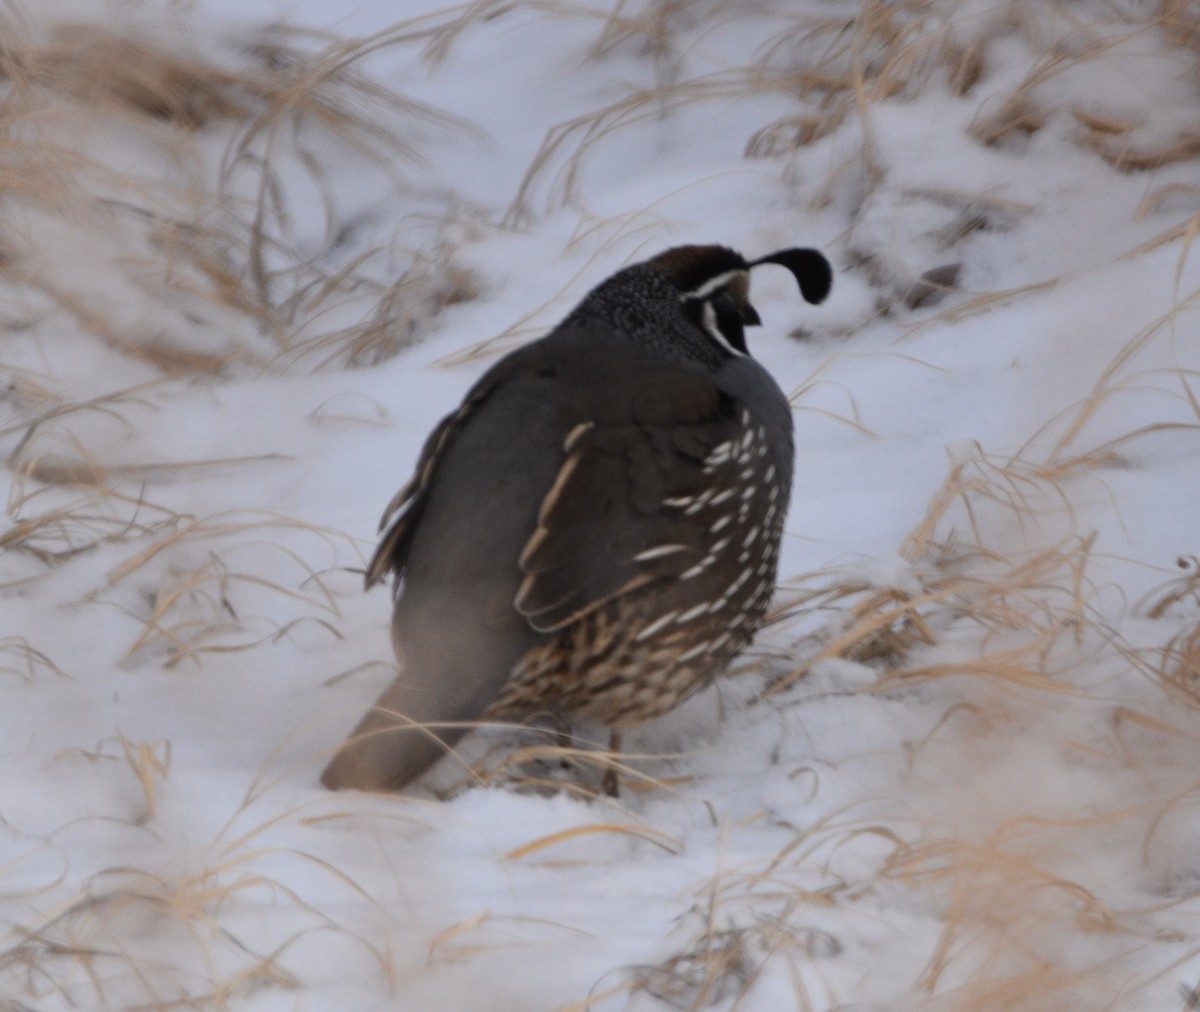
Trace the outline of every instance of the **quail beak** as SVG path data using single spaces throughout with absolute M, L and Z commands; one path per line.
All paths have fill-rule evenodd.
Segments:
M 746 302 L 741 309 L 741 317 L 742 321 L 745 326 L 761 326 L 762 322 L 759 315 L 752 305 Z

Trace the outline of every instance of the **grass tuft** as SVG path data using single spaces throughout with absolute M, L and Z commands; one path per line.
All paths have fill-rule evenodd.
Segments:
M 0 278 L 59 307 L 83 332 L 171 377 L 220 373 L 239 368 L 374 364 L 421 337 L 442 308 L 475 297 L 476 285 L 445 244 L 363 243 L 337 203 L 330 177 L 337 159 L 359 161 L 363 183 L 408 199 L 427 217 L 429 201 L 413 194 L 401 168 L 421 160 L 415 139 L 433 132 L 468 131 L 469 126 L 379 84 L 356 69 L 359 57 L 380 47 L 376 39 L 354 44 L 277 27 L 236 45 L 206 44 L 179 31 L 153 30 L 144 24 L 53 23 L 40 33 L 9 18 L 7 43 L 0 51 L 0 86 L 7 90 L 0 108 L 0 179 L 15 210 L 33 224 L 50 214 L 61 226 L 66 215 L 80 243 L 118 242 L 119 256 L 101 252 L 118 282 L 174 312 L 181 305 L 196 307 L 167 331 L 133 332 L 44 258 L 12 227 L 0 236 Z M 318 241 L 295 234 L 292 201 L 310 198 L 293 180 L 303 174 L 324 203 L 325 233 Z M 137 172 L 110 156 L 104 142 L 123 133 L 145 148 Z

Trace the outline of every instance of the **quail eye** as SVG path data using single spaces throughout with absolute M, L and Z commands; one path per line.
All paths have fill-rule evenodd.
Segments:
M 729 314 L 740 315 L 737 305 L 731 295 L 726 290 L 722 289 L 712 295 L 710 300 L 714 308 L 720 316 Z

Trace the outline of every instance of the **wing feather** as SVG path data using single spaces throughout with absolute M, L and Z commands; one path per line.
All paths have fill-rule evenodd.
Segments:
M 683 509 L 711 487 L 711 476 L 703 471 L 710 452 L 737 431 L 737 411 L 705 376 L 679 378 L 677 373 L 667 385 L 652 376 L 633 387 L 634 401 L 607 423 L 597 419 L 575 427 L 564 444 L 565 458 L 554 481 L 543 498 L 536 527 L 520 555 L 520 565 L 525 574 L 514 604 L 536 630 L 547 631 L 563 628 L 615 598 L 636 591 L 655 580 L 680 577 L 702 559 L 711 539 L 706 524 Z
M 617 597 L 637 591 L 651 582 L 682 578 L 702 567 L 713 537 L 699 507 L 722 491 L 713 487 L 712 454 L 739 433 L 739 402 L 719 390 L 712 376 L 699 370 L 690 372 L 650 356 L 623 359 L 607 352 L 607 333 L 582 330 L 563 335 L 562 349 L 539 341 L 529 347 L 529 358 L 513 355 L 483 377 L 456 411 L 444 418 L 426 440 L 411 480 L 392 500 L 381 524 L 384 533 L 365 573 L 368 588 L 393 572 L 402 577 L 408 554 L 446 450 L 501 384 L 531 368 L 548 378 L 555 402 L 544 409 L 561 429 L 561 459 L 554 479 L 533 494 L 541 497 L 534 524 L 511 559 L 495 558 L 496 567 L 512 566 L 518 584 L 513 603 L 535 631 L 547 632 L 565 627 Z
M 379 529 L 383 534 L 366 568 L 364 580 L 365 588 L 369 589 L 387 576 L 388 572 L 402 573 L 409 546 L 424 509 L 428 490 L 446 449 L 483 403 L 518 365 L 521 356 L 517 353 L 483 376 L 468 393 L 459 408 L 442 419 L 426 439 L 411 478 L 390 501 L 380 520 Z

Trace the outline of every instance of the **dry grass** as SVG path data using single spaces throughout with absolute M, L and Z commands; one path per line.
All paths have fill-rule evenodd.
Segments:
M 904 586 L 875 586 L 854 571 L 825 570 L 793 581 L 803 589 L 786 595 L 771 617 L 779 624 L 831 613 L 831 621 L 796 646 L 805 663 L 775 680 L 763 694 L 769 699 L 797 683 L 817 664 L 836 657 L 874 666 L 881 670 L 880 685 L 960 674 L 973 674 L 1042 689 L 1066 689 L 1050 675 L 1063 662 L 1056 649 L 1064 638 L 1075 642 L 1090 619 L 1087 567 L 1095 536 L 1067 535 L 1048 546 L 1038 546 L 1038 513 L 1070 502 L 1063 484 L 1070 475 L 1060 469 L 1032 466 L 1020 460 L 994 460 L 976 446 L 972 454 L 953 463 L 941 489 L 933 496 L 926 516 L 900 547 L 899 555 L 909 566 Z M 979 656 L 968 660 L 925 659 L 923 649 L 938 644 L 949 629 L 959 635 L 969 626 L 980 647 Z M 1008 542 L 1013 529 L 1004 523 L 1001 543 L 989 544 L 988 530 L 997 523 L 996 512 L 1007 513 L 1018 531 L 1026 524 L 1031 546 L 1023 550 Z
M 1141 650 L 1125 647 L 1125 654 L 1129 661 L 1161 687 L 1172 702 L 1189 710 L 1200 711 L 1200 562 L 1193 556 L 1181 557 L 1176 561 L 1181 575 L 1162 584 L 1135 606 L 1135 612 L 1149 619 L 1172 626 L 1176 630 L 1163 646 Z
M 367 940 L 331 922 L 283 882 L 254 869 L 272 856 L 272 850 L 247 847 L 245 838 L 214 854 L 212 864 L 193 871 L 157 873 L 119 867 L 93 875 L 77 897 L 63 903 L 33 928 L 15 928 L 0 943 L 0 980 L 36 1002 L 63 1002 L 66 1006 L 135 1009 L 223 1009 L 264 989 L 297 990 L 303 984 L 282 964 L 291 949 L 316 933 L 347 938 L 388 974 L 388 956 Z M 238 901 L 292 908 L 298 928 L 261 951 L 254 940 L 234 934 L 222 921 L 222 910 Z M 308 861 L 316 875 L 327 874 L 365 899 L 367 894 L 316 857 L 294 855 Z
M 401 249 L 355 246 L 327 176 L 335 160 L 356 159 L 379 181 L 390 180 L 402 199 L 410 195 L 401 167 L 420 158 L 411 138 L 433 130 L 462 130 L 466 125 L 382 87 L 356 70 L 356 59 L 371 48 L 277 29 L 236 47 L 206 49 L 183 34 L 134 25 L 62 24 L 37 33 L 10 19 L 0 61 L 1 181 L 21 214 L 69 215 L 79 233 L 119 237 L 124 247 L 113 276 L 166 304 L 195 303 L 208 315 L 218 306 L 253 332 L 265 333 L 276 350 L 250 339 L 209 351 L 180 334 L 130 334 L 65 279 L 60 281 L 10 227 L 0 269 L 8 283 L 42 295 L 66 312 L 83 331 L 171 376 L 221 372 L 237 365 L 372 364 L 412 342 L 444 306 L 475 296 L 473 280 L 453 263 L 453 250 L 435 245 L 415 249 L 397 281 L 384 262 L 404 261 Z M 319 248 L 303 251 L 293 232 L 291 203 L 297 169 L 305 173 L 324 203 L 327 230 Z M 148 151 L 141 174 L 108 162 L 90 140 L 108 131 L 129 131 Z
M 94 489 L 27 516 L 17 516 L 12 524 L 0 537 L 0 547 L 7 551 L 26 553 L 48 565 L 59 563 L 104 544 L 136 539 L 173 529 L 179 519 L 174 510 L 157 506 L 141 497 L 131 497 L 112 489 Z M 34 502 L 49 490 L 39 490 L 23 499 L 23 503 Z
M 24 637 L 11 636 L 0 639 L 0 674 L 14 676 L 27 681 L 32 681 L 45 674 L 52 674 L 62 678 L 70 677 L 44 653 L 31 645 Z
M 529 167 L 505 219 L 514 224 L 529 221 L 534 214 L 534 191 L 549 176 L 547 205 L 552 208 L 577 200 L 584 160 L 613 133 L 693 104 L 727 104 L 771 94 L 786 95 L 800 110 L 765 125 L 752 122 L 744 144 L 748 158 L 778 158 L 826 138 L 856 118 L 865 128 L 855 167 L 873 185 L 883 173 L 874 155 L 870 124 L 873 105 L 916 95 L 933 83 L 947 83 L 954 94 L 967 97 L 982 76 L 993 37 L 986 18 L 956 18 L 953 4 L 916 0 L 899 3 L 872 0 L 828 16 L 763 14 L 778 23 L 770 39 L 747 65 L 690 77 L 683 71 L 686 56 L 672 39 L 680 23 L 701 18 L 711 27 L 747 15 L 727 1 L 709 3 L 702 15 L 674 3 L 619 4 L 604 20 L 592 53 L 597 57 L 632 43 L 654 60 L 656 83 L 552 128 Z M 1048 65 L 1035 71 L 976 129 L 980 140 L 994 144 L 1014 130 L 1035 131 L 1045 124 L 1047 113 L 1031 111 L 1029 96 L 1044 82 L 1070 65 L 1101 55 L 1094 50 L 1052 57 Z M 494 16 L 499 4 L 484 0 L 463 13 L 463 21 Z M 847 165 L 837 165 L 831 173 L 829 187 Z M 1023 7 L 1013 4 L 1012 20 L 1023 18 Z
M 196 556 L 188 547 L 195 542 L 202 547 L 202 560 L 191 564 L 155 564 L 150 571 L 160 573 L 154 591 L 134 616 L 144 626 L 126 652 L 126 662 L 148 655 L 157 656 L 164 667 L 171 668 L 186 660 L 200 667 L 205 654 L 242 650 L 288 638 L 301 626 L 316 626 L 335 639 L 342 638 L 335 621 L 340 617 L 336 596 L 326 583 L 327 574 L 315 569 L 305 556 L 285 543 L 287 533 L 312 535 L 332 549 L 339 543 L 350 543 L 344 534 L 283 517 L 267 516 L 245 518 L 230 515 L 202 519 L 180 518 L 169 534 L 156 540 L 120 565 L 109 576 L 107 587 L 96 595 L 99 600 L 161 556 L 187 558 Z M 276 574 L 292 571 L 289 582 L 260 575 L 265 568 Z M 237 602 L 245 591 L 256 611 L 247 611 Z M 244 570 L 234 561 L 246 554 L 253 560 Z M 281 622 L 271 616 L 285 610 L 291 617 Z M 263 552 L 277 560 L 267 567 L 262 563 Z
M 395 248 L 360 247 L 355 253 L 327 176 L 331 160 L 359 159 L 407 194 L 402 168 L 420 157 L 413 143 L 426 131 L 463 128 L 448 117 L 382 87 L 357 70 L 358 57 L 382 44 L 376 39 L 357 44 L 277 28 L 236 45 L 210 44 L 169 24 L 40 24 L 11 11 L 0 56 L 0 182 L 5 192 L 5 214 L 0 226 L 0 278 L 26 316 L 4 321 L 12 331 L 76 332 L 153 369 L 161 378 L 83 398 L 64 395 L 55 377 L 13 368 L 5 401 L 16 410 L 1 431 L 13 477 L 7 507 L 13 522 L 0 532 L 0 548 L 53 567 L 108 544 L 136 546 L 101 595 L 165 552 L 158 585 L 128 659 L 154 654 L 169 664 L 288 636 L 298 622 L 318 624 L 336 637 L 337 611 L 322 575 L 283 543 L 274 547 L 296 571 L 296 586 L 277 584 L 237 565 L 238 556 L 298 525 L 284 518 L 196 518 L 155 501 L 147 487 L 286 462 L 275 454 L 185 461 L 99 460 L 84 437 L 104 423 L 136 431 L 130 408 L 152 408 L 185 377 L 219 378 L 237 370 L 373 364 L 413 342 L 443 306 L 474 296 L 473 280 L 453 264 L 454 249 L 444 244 L 424 250 L 398 278 L 386 277 L 375 261 L 403 261 Z M 299 166 L 323 198 L 328 230 L 321 247 L 301 254 L 292 236 L 291 183 Z M 266 591 L 307 613 L 283 622 L 237 609 L 242 590 Z M 170 323 L 133 327 L 114 312 L 112 293 L 129 304 L 163 306 Z M 112 290 L 97 298 L 88 275 L 72 259 L 57 263 L 54 236 L 98 255 L 87 267 Z M 111 137 L 143 152 L 135 166 L 109 158 Z M 311 529 L 321 538 L 350 544 L 342 534 Z
M 299 626 L 314 625 L 339 639 L 337 598 L 326 584 L 328 573 L 317 570 L 294 545 L 298 539 L 325 549 L 331 559 L 346 551 L 358 557 L 358 544 L 344 533 L 275 514 L 242 512 L 195 517 L 149 499 L 143 489 L 126 491 L 130 482 L 144 479 L 148 470 L 160 476 L 167 472 L 191 475 L 212 468 L 223 474 L 229 465 L 262 464 L 261 458 L 118 467 L 87 464 L 86 453 L 74 462 L 15 453 L 11 463 L 17 469 L 9 506 L 15 520 L 0 536 L 0 549 L 27 555 L 46 565 L 45 575 L 74 557 L 104 545 L 129 544 L 132 550 L 88 600 L 115 603 L 143 626 L 127 650 L 126 662 L 154 655 L 169 669 L 186 660 L 199 665 L 204 654 L 243 649 L 289 637 Z M 133 607 L 114 594 L 135 576 L 142 582 Z M 288 583 L 264 576 L 263 552 L 276 558 L 266 571 L 292 574 Z M 157 584 L 149 596 L 143 573 L 148 570 Z M 238 603 L 245 593 L 256 603 L 248 612 Z M 284 622 L 270 617 L 281 609 L 291 616 Z M 276 605 L 265 606 L 262 593 Z M 31 445 L 23 438 L 19 451 Z M 237 559 L 248 558 L 247 569 Z
M 464 32 L 510 12 L 506 0 L 479 0 L 354 43 L 281 32 L 219 54 L 163 37 L 76 23 L 40 35 L 12 20 L 0 58 L 0 185 L 14 214 L 0 222 L 0 280 L 58 310 L 70 326 L 171 381 L 240 371 L 375 365 L 413 343 L 444 308 L 477 295 L 477 282 L 458 263 L 450 228 L 404 255 L 398 279 L 379 266 L 397 251 L 356 245 L 342 223 L 321 153 L 334 148 L 392 175 L 421 152 L 406 134 L 463 127 L 356 72 L 356 60 L 386 45 L 423 45 L 426 60 L 445 60 Z M 1081 450 L 1091 422 L 1132 384 L 1163 386 L 1164 375 L 1133 371 L 1136 354 L 1176 322 L 1166 317 L 1134 340 L 1079 409 L 1056 422 L 1042 452 L 997 459 L 978 447 L 954 460 L 924 519 L 898 549 L 908 572 L 897 584 L 834 568 L 795 581 L 776 613 L 777 635 L 796 627 L 795 664 L 764 691 L 771 706 L 786 706 L 816 664 L 842 658 L 874 670 L 878 694 L 955 680 L 1019 700 L 1084 695 L 1073 676 L 1101 642 L 1151 677 L 1178 706 L 1200 711 L 1200 568 L 1194 562 L 1136 609 L 1148 620 L 1173 623 L 1163 647 L 1131 650 L 1097 618 L 1093 535 L 1071 524 L 1072 491 L 1161 424 Z M 1123 825 L 1146 811 L 1107 810 L 1050 822 L 1002 820 L 979 831 L 832 812 L 763 860 L 721 872 L 695 890 L 675 953 L 574 1008 L 632 991 L 678 1009 L 746 1005 L 769 965 L 786 965 L 797 1008 L 826 1008 L 809 971 L 842 946 L 817 916 L 893 890 L 919 892 L 939 908 L 945 928 L 924 965 L 913 968 L 913 991 L 924 1008 L 1114 1007 L 1116 990 L 1137 988 L 1106 966 L 1062 966 L 1038 947 L 1054 932 L 1136 939 L 1137 916 L 1063 872 L 1062 851 Z M 129 546 L 104 588 L 138 623 L 124 660 L 201 667 L 210 655 L 275 642 L 303 622 L 340 637 L 338 600 L 327 573 L 291 546 L 297 533 L 354 553 L 345 535 L 266 515 L 187 516 L 151 500 L 143 481 L 270 463 L 255 456 L 170 464 L 96 461 L 70 429 L 161 395 L 163 380 L 71 401 L 52 378 L 17 369 L 8 398 L 19 414 L 0 434 L 17 440 L 7 462 L 15 477 L 0 547 L 52 569 L 100 546 Z M 551 129 L 506 214 L 511 227 L 580 197 L 584 163 L 618 132 L 700 102 L 716 107 L 767 94 L 787 96 L 795 108 L 773 122 L 746 121 L 746 156 L 781 160 L 851 125 L 863 136 L 852 167 L 868 191 L 882 179 L 870 128 L 874 107 L 940 87 L 972 100 L 1001 34 L 1033 40 L 1037 11 L 1014 1 L 1003 28 L 954 22 L 952 3 L 871 0 L 820 19 L 780 15 L 779 29 L 748 65 L 692 77 L 679 37 L 691 26 L 742 17 L 733 1 L 616 3 L 604 8 L 540 0 L 522 5 L 546 16 L 595 21 L 594 60 L 632 49 L 652 65 L 654 82 Z M 113 870 L 89 877 L 64 900 L 56 884 L 34 897 L 0 946 L 0 982 L 34 1002 L 155 1008 L 225 1007 L 263 987 L 302 988 L 283 958 L 306 932 L 349 933 L 260 866 L 274 853 L 256 839 L 275 819 L 207 854 L 195 870 Z M 1141 171 L 1200 154 L 1196 136 L 1149 148 L 1134 142 L 1136 123 L 1055 102 L 1053 83 L 1136 32 L 1161 31 L 1181 50 L 1200 54 L 1200 13 L 1183 0 L 1165 0 L 1154 10 L 1048 50 L 1021 82 L 981 103 L 972 131 L 982 145 L 1013 145 L 1069 117 L 1078 143 L 1124 171 Z M 234 344 L 212 347 L 159 333 L 133 334 L 73 287 L 41 269 L 21 225 L 28 213 L 76 219 L 84 231 L 116 234 L 136 287 L 161 299 L 217 308 L 245 325 Z M 470 780 L 531 791 L 564 789 L 557 766 L 620 770 L 628 793 L 685 786 L 638 772 L 635 757 L 541 743 L 484 757 Z M 172 172 L 131 177 L 65 139 L 83 118 L 132 130 Z M 171 743 L 119 738 L 105 745 L 138 782 L 141 822 L 154 823 L 171 776 Z M 631 837 L 671 851 L 682 845 L 659 829 L 613 818 L 513 846 L 501 856 L 513 864 L 561 861 L 561 847 L 585 836 Z M 291 907 L 304 927 L 268 946 L 229 931 L 221 914 L 240 896 Z M 299 161 L 324 197 L 328 228 L 318 250 L 297 251 L 286 174 Z M 68 676 L 22 636 L 0 638 L 0 675 L 28 681 Z M 953 321 L 1024 298 L 1051 282 L 954 301 L 937 319 Z M 843 874 L 835 854 L 869 837 L 885 850 L 872 876 Z M 989 722 L 983 703 L 965 697 L 910 752 L 916 757 L 959 718 Z M 1190 733 L 1151 713 L 1114 711 L 1114 722 L 1183 737 Z M 527 318 L 454 360 L 492 353 L 533 331 Z M 1194 217 L 1131 253 L 1195 238 Z M 1149 187 L 1142 209 L 1149 215 L 1188 190 Z M 1174 372 L 1177 398 L 1198 405 L 1193 374 Z M 812 202 L 821 206 L 848 174 L 838 163 Z M 214 146 L 222 153 L 211 179 L 181 169 L 210 159 Z M 389 954 L 353 935 L 390 980 Z M 264 550 L 292 580 L 262 578 Z M 362 895 L 336 868 L 300 856 Z M 149 580 L 153 590 L 137 607 L 133 587 Z M 955 295 L 946 272 L 925 280 Z M 853 399 L 845 423 L 865 429 Z M 1066 4 L 1051 4 L 1056 16 L 1077 23 Z M 962 227 L 976 227 L 973 194 Z M 910 306 L 928 293 L 895 296 Z
M 861 77 L 860 50 L 871 46 L 875 33 L 886 32 L 893 19 L 887 4 L 869 2 L 850 27 L 841 18 L 815 21 L 806 17 L 784 25 L 774 41 L 749 65 L 691 77 L 662 73 L 654 86 L 637 90 L 604 107 L 553 127 L 529 166 L 505 218 L 510 225 L 529 221 L 534 214 L 534 190 L 550 175 L 548 206 L 554 208 L 577 200 L 579 183 L 585 159 L 612 134 L 695 104 L 712 103 L 723 105 L 771 93 L 784 94 L 812 110 L 753 130 L 746 139 L 746 154 L 756 157 L 779 154 L 829 135 L 870 98 L 895 94 L 890 68 L 883 68 L 868 88 Z M 594 49 L 598 55 L 631 38 L 648 40 L 649 51 L 661 55 L 665 48 L 664 31 L 676 13 L 667 5 L 645 4 L 636 18 L 621 8 L 606 21 Z M 794 50 L 802 45 L 823 50 L 813 61 L 796 60 Z M 731 17 L 730 4 L 717 2 L 711 20 Z

